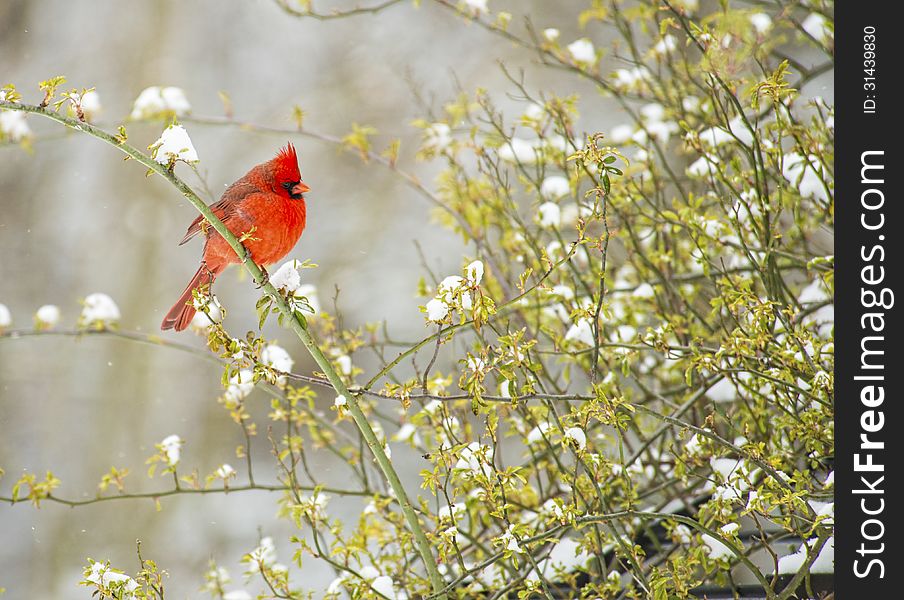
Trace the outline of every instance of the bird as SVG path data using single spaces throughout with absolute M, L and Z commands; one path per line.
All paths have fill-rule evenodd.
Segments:
M 263 270 L 265 281 L 268 276 L 265 267 L 282 259 L 293 249 L 305 229 L 307 212 L 304 194 L 311 190 L 301 179 L 295 147 L 288 142 L 273 159 L 255 166 L 226 189 L 221 198 L 209 208 L 243 244 L 252 259 Z M 200 233 L 205 237 L 202 259 L 198 269 L 178 300 L 163 319 L 160 329 L 182 331 L 187 327 L 196 313 L 193 290 L 208 294 L 215 279 L 228 265 L 242 261 L 226 241 L 200 214 L 191 224 L 179 245 L 183 245 Z

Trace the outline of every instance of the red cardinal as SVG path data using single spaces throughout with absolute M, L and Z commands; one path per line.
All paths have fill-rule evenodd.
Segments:
M 236 237 L 247 236 L 243 244 L 250 253 L 253 261 L 262 267 L 280 260 L 288 254 L 300 238 L 306 223 L 306 207 L 303 195 L 309 188 L 301 179 L 294 146 L 290 143 L 271 160 L 258 165 L 226 189 L 220 200 L 210 207 L 214 213 Z M 218 275 L 230 264 L 241 261 L 225 240 L 199 215 L 192 223 L 180 246 L 202 231 L 206 239 L 200 267 L 178 300 L 163 320 L 161 329 L 181 331 L 187 327 L 195 314 L 192 291 L 206 285 L 208 290 Z

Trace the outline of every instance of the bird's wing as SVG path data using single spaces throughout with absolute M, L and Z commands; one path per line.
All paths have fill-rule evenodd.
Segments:
M 257 186 L 249 182 L 238 181 L 227 188 L 223 194 L 220 200 L 209 206 L 213 213 L 228 226 L 230 220 L 236 213 L 242 200 L 248 196 L 260 192 Z M 206 222 L 203 215 L 199 215 L 191 224 L 179 245 L 183 245 L 203 230 L 207 232 Z

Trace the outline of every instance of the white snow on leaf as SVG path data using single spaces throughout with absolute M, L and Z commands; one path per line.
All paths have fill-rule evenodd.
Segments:
M 586 446 L 586 434 L 582 429 L 575 427 L 565 429 L 564 434 L 564 438 L 574 444 L 578 450 L 584 450 Z
M 318 299 L 316 287 L 312 284 L 302 284 L 294 293 L 295 297 L 305 297 L 310 305 L 310 311 L 305 312 L 311 312 L 311 316 L 318 316 L 321 312 L 321 307 Z
M 696 112 L 700 107 L 700 99 L 695 96 L 685 96 L 682 100 L 682 108 L 686 111 L 692 113 Z
M 472 442 L 460 451 L 459 458 L 453 469 L 466 471 L 468 475 L 483 474 L 481 459 L 485 447 L 476 442 Z
M 640 107 L 640 113 L 644 120 L 650 122 L 654 122 L 663 120 L 665 116 L 665 109 L 660 103 L 650 103 Z
M 353 368 L 351 357 L 346 354 L 343 354 L 336 357 L 335 360 L 340 371 L 344 375 L 351 375 Z
M 200 310 L 202 307 L 196 299 L 194 304 L 197 311 L 190 322 L 189 327 L 194 331 L 202 333 L 206 333 L 211 326 L 222 321 L 223 316 L 222 307 L 215 296 L 209 297 L 206 304 L 207 312 Z
M 12 319 L 11 314 L 7 306 L 1 303 L 0 304 L 0 330 L 6 327 L 9 327 L 12 323 Z
M 690 529 L 687 525 L 683 524 L 678 524 L 672 531 L 672 537 L 676 542 L 684 544 L 689 544 L 692 540 L 692 533 Z
M 331 496 L 317 491 L 310 497 L 302 496 L 296 506 L 311 519 L 322 520 L 326 519 L 328 515 L 326 510 Z
M 523 114 L 523 118 L 534 121 L 538 121 L 544 117 L 546 113 L 546 109 L 541 105 L 533 102 L 528 105 Z
M 827 487 L 834 486 L 835 475 L 833 469 L 828 475 L 825 479 L 822 486 Z
M 593 213 L 593 207 L 578 203 L 566 203 L 561 209 L 561 213 L 560 222 L 565 226 L 576 224 L 579 218 L 588 219 Z M 586 256 L 582 253 L 578 252 L 574 257 L 576 264 L 582 267 L 586 265 Z
M 295 259 L 284 262 L 270 277 L 268 281 L 277 289 L 292 293 L 296 292 L 301 287 L 301 276 L 300 269 L 301 261 Z
M 424 131 L 424 143 L 425 147 L 438 151 L 444 150 L 450 146 L 452 142 L 451 129 L 448 124 L 436 122 L 430 125 Z
M 555 42 L 560 36 L 560 31 L 555 28 L 547 28 L 543 30 L 543 35 L 546 40 L 550 42 Z
M 443 402 L 439 400 L 432 400 L 426 404 L 423 409 L 423 412 L 430 415 L 434 415 L 442 411 Z
M 340 394 L 335 398 L 334 402 L 334 406 L 338 408 L 343 407 L 347 405 L 347 399 L 345 396 Z
M 26 120 L 26 115 L 18 111 L 0 110 L 0 133 L 13 142 L 18 142 L 26 138 L 31 136 L 31 130 Z
M 498 150 L 498 155 L 500 159 L 510 162 L 516 162 L 526 164 L 531 164 L 537 162 L 538 158 L 538 152 L 533 142 L 520 138 L 514 137 L 510 140 L 507 140 Z
M 615 331 L 616 335 L 613 339 L 614 341 L 629 342 L 635 339 L 637 332 L 636 328 L 628 325 L 619 325 Z
M 559 206 L 552 202 L 545 202 L 538 207 L 537 220 L 541 227 L 558 227 L 561 222 L 561 210 Z
M 675 122 L 669 121 L 657 121 L 646 124 L 646 130 L 649 134 L 649 135 L 663 143 L 668 141 L 672 135 L 678 132 L 680 128 Z M 646 160 L 646 157 L 641 157 L 637 160 Z
M 788 575 L 797 573 L 807 560 L 807 551 L 815 545 L 817 539 L 811 539 L 805 544 L 801 544 L 800 548 L 795 553 L 779 558 L 778 565 L 778 574 L 783 575 Z M 827 541 L 810 568 L 810 573 L 834 573 L 834 535 L 827 540 Z
M 40 307 L 35 314 L 35 318 L 38 325 L 42 327 L 53 327 L 57 325 L 61 317 L 60 309 L 55 305 L 48 304 Z
M 575 62 L 590 65 L 594 64 L 597 60 L 596 51 L 592 42 L 586 38 L 582 38 L 573 42 L 566 47 L 568 51 Z
M 655 291 L 653 287 L 648 283 L 644 282 L 638 286 L 632 293 L 632 297 L 646 299 L 655 297 Z
M 180 88 L 172 86 L 168 86 L 162 88 L 160 93 L 164 104 L 167 110 L 171 110 L 178 116 L 184 115 L 191 111 L 191 106 L 188 101 L 183 90 Z
M 476 373 L 481 373 L 485 370 L 486 366 L 486 362 L 480 357 L 476 356 L 468 355 L 467 362 L 468 369 Z
M 834 509 L 834 502 L 822 503 L 812 501 L 810 504 L 816 513 L 817 517 L 824 517 L 822 524 L 830 526 L 835 526 L 834 518 L 835 514 Z
M 121 315 L 118 307 L 109 295 L 102 293 L 92 293 L 84 299 L 81 317 L 86 324 L 99 323 L 106 325 L 114 324 L 120 320 Z
M 728 124 L 728 129 L 721 127 L 712 127 L 702 131 L 698 134 L 701 142 L 711 147 L 719 146 L 727 143 L 731 143 L 739 141 L 748 146 L 752 144 L 754 140 L 754 136 L 741 117 L 734 117 Z
M 488 13 L 488 0 L 464 0 L 465 6 L 470 10 L 472 14 L 479 15 Z
M 102 110 L 102 106 L 99 95 L 94 89 L 83 94 L 80 101 L 80 107 L 86 120 L 90 121 L 99 115 Z
M 593 557 L 580 547 L 580 543 L 572 538 L 564 538 L 556 543 L 546 558 L 538 562 L 536 570 L 532 570 L 526 579 L 529 581 L 537 581 L 539 577 L 537 571 L 550 580 L 555 580 L 556 573 L 570 573 L 585 567 L 586 563 Z
M 718 157 L 710 155 L 708 156 L 701 156 L 687 168 L 686 173 L 692 177 L 704 177 L 711 174 L 716 174 L 719 162 Z
M 801 27 L 812 37 L 822 44 L 827 44 L 833 37 L 833 32 L 828 26 L 825 17 L 818 13 L 812 13 L 801 23 Z
M 766 34 L 772 28 L 772 19 L 768 14 L 760 12 L 750 14 L 749 20 L 757 34 L 762 35 Z
M 453 526 L 446 529 L 441 532 L 441 536 L 457 543 L 459 542 L 459 538 L 458 531 L 457 527 Z
M 712 560 L 725 560 L 730 559 L 735 556 L 731 549 L 723 542 L 707 534 L 703 534 L 702 539 L 705 545 L 705 551 Z
M 561 519 L 564 518 L 564 512 L 562 508 L 558 502 L 553 498 L 548 498 L 544 503 L 541 509 L 544 514 L 549 515 L 557 519 Z
M 468 265 L 465 269 L 468 285 L 471 287 L 476 287 L 480 285 L 484 274 L 484 266 L 483 262 L 479 260 L 475 260 Z
M 737 397 L 737 391 L 730 379 L 723 377 L 708 390 L 706 394 L 710 399 L 717 403 L 733 402 Z
M 548 422 L 541 422 L 528 433 L 527 438 L 527 443 L 532 444 L 539 443 L 544 439 L 543 436 L 552 428 L 552 424 Z
M 236 402 L 248 396 L 254 388 L 253 373 L 250 369 L 243 369 L 238 373 L 232 376 L 229 381 L 230 382 L 225 392 L 224 396 L 227 401 Z
M 343 573 L 339 576 L 332 580 L 328 587 L 326 591 L 327 595 L 335 595 L 339 594 L 343 587 L 343 585 L 346 580 L 346 575 L 347 574 Z
M 573 289 L 565 285 L 557 284 L 551 288 L 549 293 L 565 300 L 570 300 L 574 298 L 575 294 Z
M 742 503 L 747 494 L 753 474 L 748 469 L 744 462 L 736 459 L 728 458 L 712 458 L 710 462 L 714 475 L 714 479 L 718 484 L 712 494 L 714 499 L 731 503 Z
M 554 175 L 545 178 L 542 183 L 540 189 L 540 195 L 547 200 L 554 200 L 570 194 L 570 184 L 566 177 L 558 175 Z
M 161 450 L 165 453 L 169 466 L 174 466 L 181 460 L 181 449 L 184 443 L 180 436 L 173 434 L 163 439 L 160 443 Z
M 465 280 L 463 277 L 456 275 L 450 275 L 443 279 L 437 287 L 437 295 L 444 298 L 449 298 L 451 294 L 460 289 Z
M 609 137 L 610 141 L 614 144 L 623 144 L 631 140 L 635 130 L 631 125 L 626 124 L 622 124 L 614 127 L 611 131 Z
M 589 346 L 594 346 L 595 340 L 593 329 L 590 320 L 585 318 L 581 318 L 576 323 L 572 325 L 566 333 L 565 338 L 565 342 L 572 342 L 582 344 Z
M 826 188 L 821 179 L 819 173 L 823 171 L 822 166 L 817 157 L 812 155 L 806 158 L 794 151 L 783 156 L 782 173 L 785 178 L 793 187 L 797 188 L 802 198 L 813 198 L 827 203 L 829 197 Z M 826 178 L 831 183 L 831 178 Z
M 441 521 L 446 521 L 457 522 L 459 518 L 465 513 L 465 506 L 460 503 L 453 503 L 453 504 L 442 507 L 437 511 L 437 519 Z
M 182 89 L 177 87 L 169 87 L 151 86 L 142 91 L 134 103 L 130 118 L 135 119 L 152 118 L 166 112 L 170 112 L 178 116 L 183 116 L 191 111 L 191 107 Z
M 234 590 L 227 592 L 223 595 L 222 600 L 252 600 L 253 597 L 245 590 Z
M 373 590 L 384 596 L 390 600 L 397 600 L 397 598 L 393 582 L 390 576 L 382 575 L 373 579 L 370 584 Z
M 127 575 L 115 571 L 110 567 L 103 563 L 99 562 L 94 562 L 91 568 L 91 572 L 85 576 L 85 580 L 107 589 L 119 591 L 123 600 L 134 597 L 134 592 L 139 586 L 137 582 Z
M 468 289 L 469 285 L 466 279 L 457 275 L 451 275 L 444 278 L 437 287 L 435 299 L 445 304 L 447 310 L 451 309 L 457 299 L 460 299 L 461 309 L 465 311 L 470 310 L 473 306 L 471 294 Z M 435 315 L 441 314 L 441 307 L 435 303 L 432 304 L 428 302 L 427 310 L 428 314 L 428 319 L 431 312 Z
M 630 69 L 619 69 L 614 72 L 614 85 L 623 90 L 628 90 L 651 78 L 651 74 L 646 67 L 641 66 Z
M 821 278 L 817 278 L 802 290 L 798 298 L 799 302 L 803 304 L 816 303 L 821 302 L 829 298 L 829 296 L 825 289 Z
M 517 553 L 522 553 L 524 552 L 513 533 L 511 527 L 497 539 L 497 543 L 505 550 Z
M 410 442 L 416 446 L 420 446 L 421 440 L 417 432 L 417 428 L 411 423 L 404 423 L 399 429 L 393 437 L 392 436 L 393 441 L 404 442 Z
M 275 370 L 284 373 L 290 372 L 294 364 L 294 361 L 285 349 L 275 344 L 271 343 L 264 347 L 260 354 L 261 362 Z M 280 383 L 284 383 L 285 377 L 280 375 L 279 379 Z
M 182 161 L 188 163 L 194 163 L 199 161 L 198 155 L 184 126 L 172 124 L 166 129 L 155 143 L 150 146 L 153 158 L 160 164 L 168 165 L 176 161 Z
M 444 320 L 449 313 L 450 309 L 448 305 L 442 300 L 438 298 L 434 298 L 426 303 L 425 307 L 427 315 L 427 320 L 434 322 L 440 322 Z
M 653 52 L 655 55 L 662 56 L 673 52 L 677 47 L 677 41 L 675 37 L 669 34 L 667 34 L 656 43 L 653 47 Z
M 275 545 L 272 537 L 266 536 L 261 539 L 259 545 L 247 555 L 248 568 L 246 574 L 258 573 L 261 564 L 268 567 L 273 567 L 276 563 L 278 557 Z
M 231 465 L 224 463 L 215 471 L 215 475 L 219 478 L 224 480 L 236 477 L 236 471 Z
M 555 134 L 540 140 L 540 145 L 550 150 L 554 150 L 564 154 L 570 147 L 568 139 L 562 135 L 558 134 Z

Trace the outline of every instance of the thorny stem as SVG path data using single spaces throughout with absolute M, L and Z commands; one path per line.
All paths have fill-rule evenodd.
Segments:
M 351 394 L 331 363 L 325 356 L 308 330 L 305 322 L 288 304 L 252 259 L 250 253 L 198 195 L 166 166 L 158 163 L 151 157 L 117 137 L 92 125 L 39 106 L 1 101 L 0 108 L 35 114 L 57 122 L 71 129 L 85 133 L 103 141 L 119 150 L 170 182 L 203 216 L 208 223 L 226 240 L 248 272 L 278 308 L 292 330 L 302 342 L 312 357 L 338 394 L 346 397 L 348 410 L 395 494 L 412 534 L 435 594 L 444 599 L 443 582 L 427 538 L 399 477 L 359 404 L 357 397 Z

